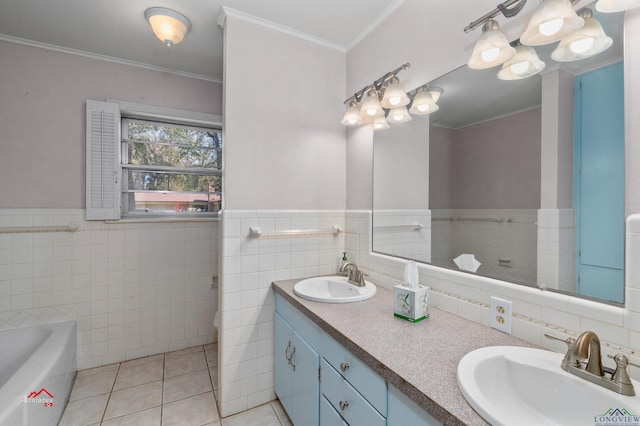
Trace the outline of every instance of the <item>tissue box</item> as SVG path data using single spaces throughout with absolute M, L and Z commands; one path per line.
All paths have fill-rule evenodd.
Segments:
M 428 293 L 429 287 L 425 286 L 419 285 L 414 289 L 400 285 L 394 286 L 394 316 L 405 319 L 412 322 L 417 322 L 429 317 L 428 300 Z

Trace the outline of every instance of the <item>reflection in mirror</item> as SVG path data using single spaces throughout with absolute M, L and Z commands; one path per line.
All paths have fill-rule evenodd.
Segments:
M 613 41 L 613 46 L 597 56 L 572 62 L 560 63 L 550 58 L 556 44 L 535 48 L 547 68 L 540 74 L 516 81 L 502 81 L 495 76 L 500 67 L 487 70 L 472 70 L 464 66 L 427 84 L 443 88 L 439 110 L 428 116 L 416 116 L 409 122 L 374 134 L 373 251 L 513 282 L 615 303 L 623 303 L 624 191 L 623 31 L 622 14 L 600 14 L 594 10 L 594 14 Z

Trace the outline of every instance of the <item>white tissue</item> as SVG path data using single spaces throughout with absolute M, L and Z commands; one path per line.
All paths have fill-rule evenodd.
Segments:
M 403 275 L 403 286 L 413 289 L 418 288 L 419 282 L 419 276 L 417 264 L 415 261 L 410 260 L 406 263 Z
M 463 254 L 454 259 L 455 264 L 457 265 L 459 269 L 472 272 L 476 272 L 481 264 L 480 262 L 476 260 L 474 254 Z

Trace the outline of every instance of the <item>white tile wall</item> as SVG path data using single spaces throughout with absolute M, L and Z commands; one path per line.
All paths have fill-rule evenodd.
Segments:
M 345 233 L 314 236 L 267 236 L 270 234 L 292 230 L 330 230 L 335 224 L 344 229 L 345 211 L 236 211 L 224 210 L 221 231 L 220 297 L 219 368 L 219 403 L 221 415 L 226 416 L 251 408 L 274 399 L 273 382 L 273 325 L 274 305 L 271 284 L 274 280 L 306 277 L 337 272 L 341 262 Z M 258 238 L 252 238 L 249 231 L 251 227 L 259 227 L 265 236 Z
M 214 221 L 192 222 L 121 223 L 111 224 L 83 221 L 84 209 L 0 209 L 0 227 L 66 226 L 73 222 L 79 225 L 77 232 L 0 233 L 0 329 L 11 328 L 70 319 L 78 320 L 78 368 L 83 369 L 207 343 L 214 341 L 213 318 L 217 303 L 216 290 L 212 288 L 212 277 L 217 275 L 217 241 L 218 223 Z
M 576 287 L 575 268 L 575 213 L 573 209 L 540 209 L 538 213 L 538 283 L 542 288 L 557 289 L 569 292 L 574 292 Z
M 373 246 L 379 252 L 401 257 L 410 258 L 426 262 L 431 262 L 431 210 L 382 210 L 376 209 L 373 215 L 373 225 L 374 229 Z
M 536 283 L 537 256 L 536 249 L 536 231 L 537 211 L 522 209 L 439 209 L 432 211 L 434 218 L 452 218 L 452 221 L 435 221 L 432 228 L 435 245 L 432 255 L 435 264 L 457 268 L 452 259 L 464 253 L 473 254 L 481 263 L 479 273 L 503 279 L 531 283 Z M 464 221 L 454 220 L 458 218 L 487 219 L 492 220 L 497 218 L 503 222 L 489 222 L 473 220 Z M 510 261 L 509 266 L 500 265 L 499 259 Z

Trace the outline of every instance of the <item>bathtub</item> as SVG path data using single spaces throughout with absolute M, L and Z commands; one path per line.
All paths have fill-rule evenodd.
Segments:
M 68 400 L 75 378 L 77 366 L 77 328 L 75 320 L 57 323 L 9 330 L 0 332 L 0 425 L 22 426 L 54 426 L 58 424 Z

